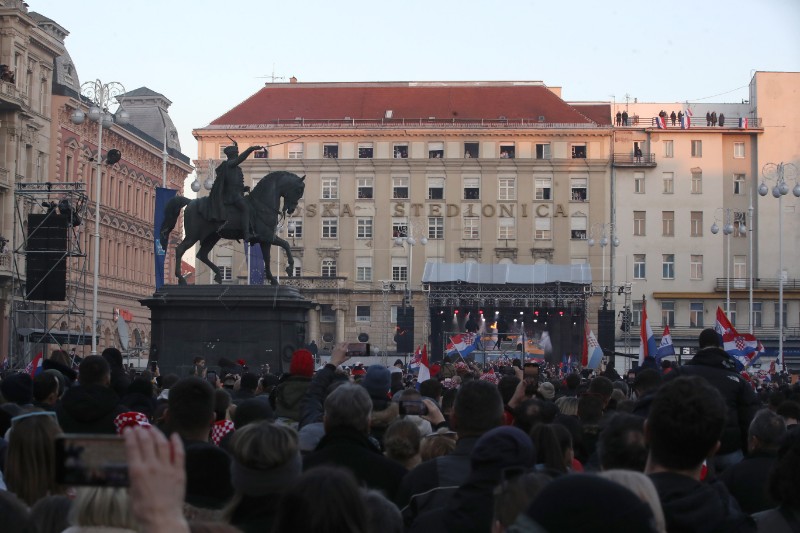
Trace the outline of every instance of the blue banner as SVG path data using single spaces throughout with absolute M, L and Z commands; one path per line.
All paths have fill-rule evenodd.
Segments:
M 164 219 L 164 211 L 167 204 L 172 198 L 176 196 L 177 191 L 161 187 L 157 187 L 156 192 L 154 220 L 154 229 L 153 233 L 154 243 L 155 280 L 156 290 L 158 290 L 164 285 L 164 267 L 166 251 L 161 245 L 160 240 L 160 229 Z
M 248 262 L 249 276 L 249 285 L 263 285 L 265 278 L 265 268 L 263 256 L 260 245 L 252 246 L 245 242 L 245 256 Z

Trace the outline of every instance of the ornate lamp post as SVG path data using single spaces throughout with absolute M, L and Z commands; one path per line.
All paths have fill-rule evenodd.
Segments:
M 726 265 L 725 269 L 726 283 L 726 315 L 730 315 L 730 261 L 731 245 L 730 238 L 734 231 L 733 219 L 735 210 L 731 208 L 718 208 L 717 211 L 722 211 L 723 215 L 723 226 L 722 228 L 723 234 L 726 238 Z M 710 229 L 713 235 L 719 234 L 720 229 L 718 223 L 718 219 L 715 213 L 715 220 Z M 743 233 L 747 231 L 745 225 L 740 224 L 739 231 Z
M 92 333 L 91 346 L 91 355 L 97 355 L 98 319 L 99 254 L 100 250 L 100 204 L 101 198 L 102 164 L 103 159 L 102 152 L 103 129 L 111 127 L 115 121 L 115 115 L 109 111 L 109 107 L 115 99 L 121 105 L 117 99 L 126 92 L 124 86 L 117 82 L 103 83 L 99 80 L 84 82 L 81 86 L 81 95 L 91 102 L 87 117 L 98 124 L 97 155 L 94 160 L 95 164 L 95 225 L 93 259 Z M 71 115 L 70 120 L 77 125 L 84 123 L 86 115 L 81 109 L 76 109 Z M 122 125 L 127 124 L 129 120 L 129 114 L 122 108 L 116 115 L 116 121 Z
M 622 243 L 616 234 L 616 226 L 612 223 L 594 223 L 589 229 L 589 238 L 587 241 L 588 247 L 593 247 L 596 243 L 599 244 L 602 250 L 602 272 L 603 294 L 603 309 L 606 309 L 607 303 L 606 297 L 607 289 L 605 281 L 606 269 L 606 248 L 610 242 L 614 248 L 618 247 Z M 599 234 L 599 239 L 596 238 Z

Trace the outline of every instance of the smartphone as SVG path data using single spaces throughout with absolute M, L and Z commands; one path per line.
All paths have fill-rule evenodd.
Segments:
M 150 371 L 154 373 L 156 372 L 156 370 L 158 363 L 156 360 L 152 360 L 151 362 L 150 360 Z
M 218 377 L 216 371 L 210 370 L 209 369 L 206 373 L 206 378 L 208 382 L 215 386 L 216 386 Z
M 124 438 L 114 435 L 69 434 L 64 434 L 55 439 L 56 481 L 60 484 L 71 486 L 96 486 L 127 487 L 129 482 L 127 461 Z
M 370 356 L 370 343 L 364 343 L 358 342 L 356 343 L 349 343 L 347 346 L 347 357 L 361 357 Z
M 416 415 L 420 416 L 429 414 L 427 407 L 422 400 L 400 400 L 399 405 L 399 413 L 401 416 L 410 415 Z

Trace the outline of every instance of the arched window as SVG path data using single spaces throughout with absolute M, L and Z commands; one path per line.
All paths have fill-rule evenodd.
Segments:
M 329 258 L 322 259 L 321 274 L 322 277 L 336 277 L 337 273 L 336 260 Z

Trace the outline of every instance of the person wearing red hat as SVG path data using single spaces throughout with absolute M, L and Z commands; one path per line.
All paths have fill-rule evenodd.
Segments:
M 300 349 L 293 352 L 288 376 L 285 376 L 275 389 L 273 395 L 276 416 L 278 420 L 297 429 L 300 418 L 300 402 L 309 386 L 314 372 L 314 358 L 310 351 L 305 349 Z

